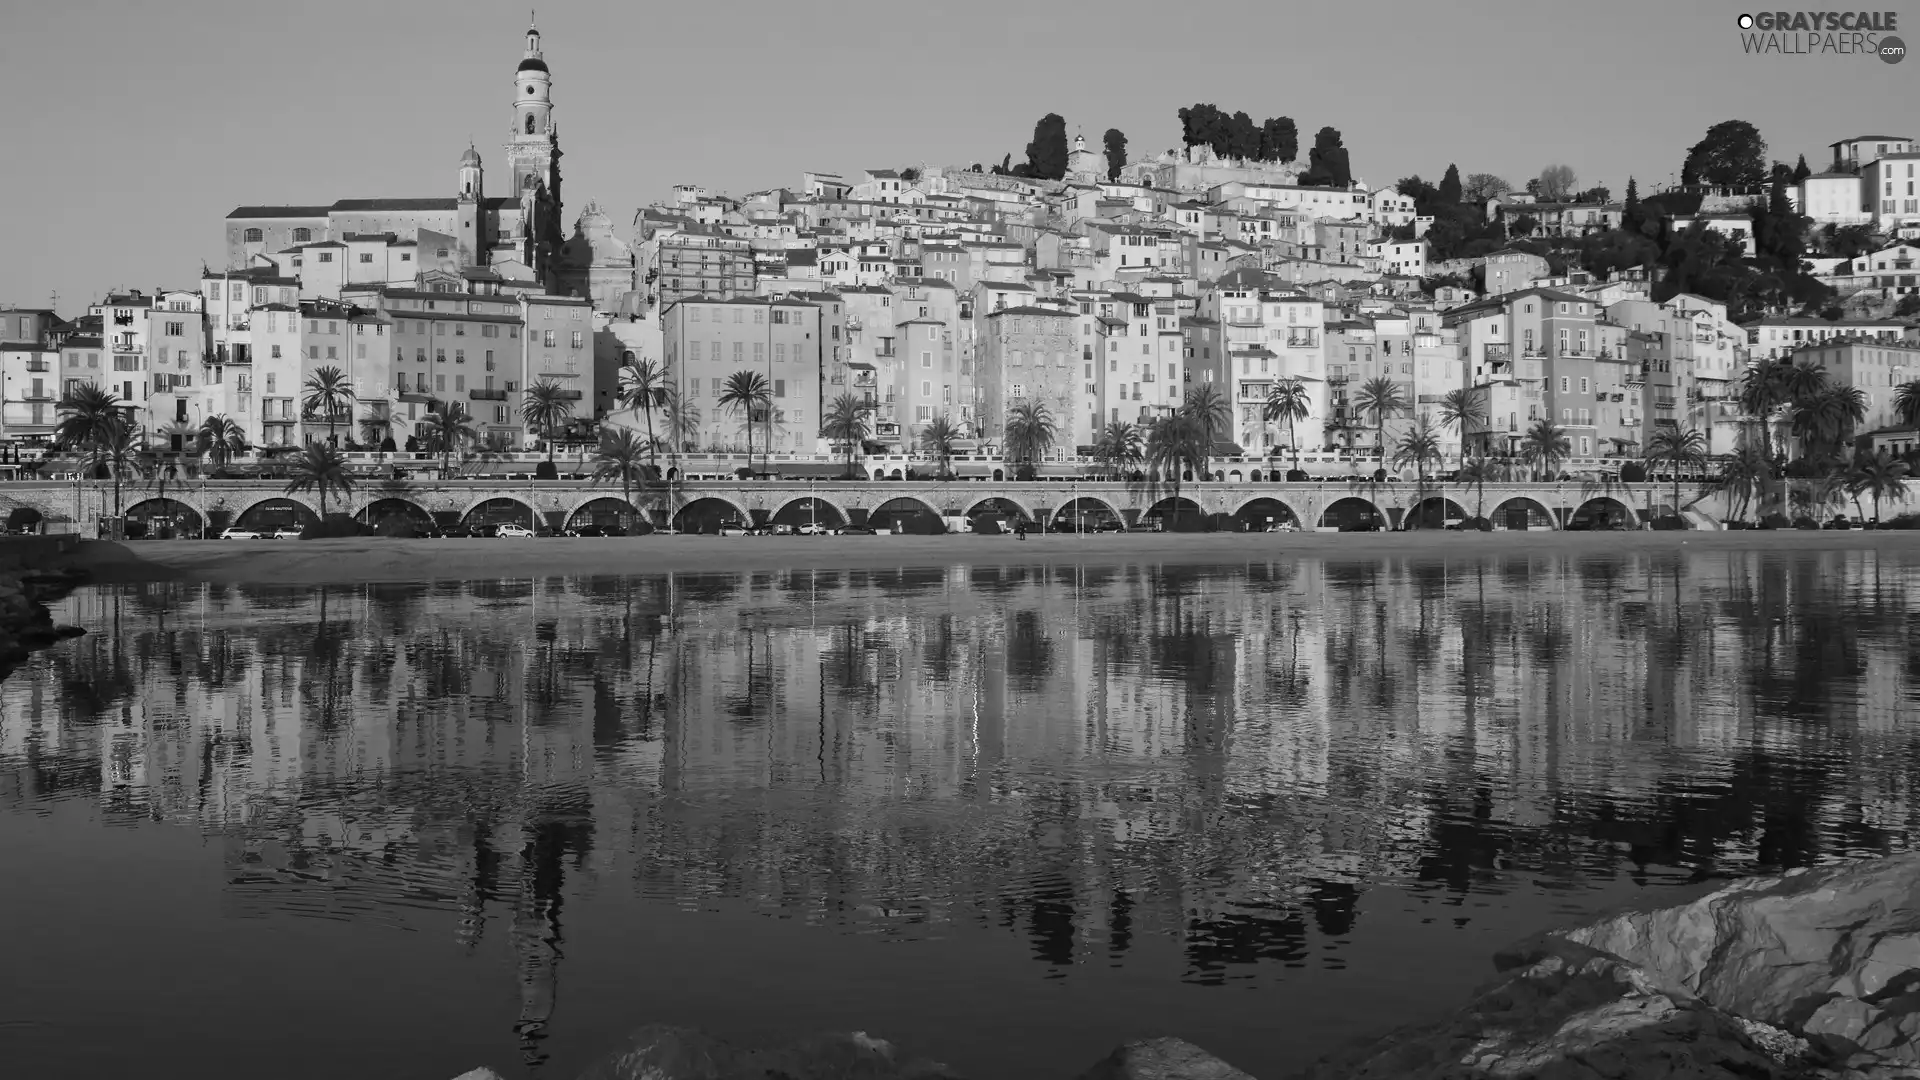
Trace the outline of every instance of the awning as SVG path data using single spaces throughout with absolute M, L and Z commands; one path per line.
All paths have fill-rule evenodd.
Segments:
M 1217 441 L 1212 444 L 1210 454 L 1215 457 L 1237 457 L 1244 456 L 1245 452 L 1238 444 L 1230 442 L 1221 442 Z
M 778 476 L 784 479 L 821 479 L 826 478 L 839 479 L 850 475 L 848 466 L 844 461 L 835 463 L 805 462 L 774 462 L 766 465 L 764 471 Z M 857 463 L 852 470 L 853 475 L 863 475 Z

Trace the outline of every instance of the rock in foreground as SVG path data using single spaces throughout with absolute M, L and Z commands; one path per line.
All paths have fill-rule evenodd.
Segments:
M 1212 1056 L 1200 1048 L 1177 1038 L 1165 1037 L 1132 1042 L 1123 1045 L 1076 1080 L 1254 1080 L 1250 1075 Z
M 959 1080 L 945 1066 L 925 1061 L 899 1062 L 891 1044 L 859 1032 L 816 1036 L 774 1049 L 742 1049 L 695 1030 L 650 1024 L 631 1033 L 625 1047 L 606 1056 L 580 1076 L 579 1080 Z
M 1515 946 L 1495 959 L 1502 974 L 1456 1014 L 1438 1024 L 1407 1028 L 1325 1061 L 1305 1075 L 1313 1080 L 1520 1078 L 1697 1078 L 1701 1080 L 1797 1080 L 1814 1077 L 1882 1080 L 1920 1076 L 1920 854 L 1734 883 L 1685 906 L 1618 915 L 1578 929 L 1549 933 Z

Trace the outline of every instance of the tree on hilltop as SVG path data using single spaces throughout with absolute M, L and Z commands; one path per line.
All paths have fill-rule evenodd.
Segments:
M 1107 168 L 1107 175 L 1109 182 L 1117 182 L 1122 170 L 1127 162 L 1127 138 L 1118 128 L 1109 128 L 1103 136 L 1104 152 Z
M 1036 123 L 1033 138 L 1027 146 L 1026 176 L 1037 179 L 1058 180 L 1065 176 L 1068 167 L 1069 151 L 1065 120 L 1059 114 L 1049 112 Z
M 1352 179 L 1349 158 L 1339 130 L 1326 125 L 1316 133 L 1315 144 L 1309 151 L 1309 167 L 1301 182 L 1306 185 L 1344 188 L 1351 187 Z
M 1754 125 L 1744 120 L 1728 120 L 1712 125 L 1701 140 L 1688 150 L 1681 173 L 1682 184 L 1741 185 L 1757 185 L 1764 181 L 1767 171 L 1767 145 Z
M 1294 120 L 1289 117 L 1268 118 L 1261 126 L 1259 160 L 1291 163 L 1298 157 L 1298 132 Z
M 1575 172 L 1571 167 L 1564 164 L 1553 164 L 1544 168 L 1540 174 L 1537 192 L 1542 200 L 1548 202 L 1565 202 L 1574 194 L 1576 179 Z
M 1497 175 L 1482 172 L 1468 175 L 1463 185 L 1462 194 L 1466 201 L 1483 204 L 1488 200 L 1511 191 L 1513 186 Z
M 1463 189 L 1461 178 L 1457 165 L 1450 163 L 1436 193 L 1438 201 L 1448 204 L 1454 204 L 1460 202 Z

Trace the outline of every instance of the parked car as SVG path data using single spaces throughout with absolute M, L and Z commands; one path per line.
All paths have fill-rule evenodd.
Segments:
M 718 529 L 718 535 L 725 537 L 737 537 L 749 535 L 751 531 L 746 527 L 737 523 L 725 523 Z
M 676 536 L 685 535 L 682 531 L 670 526 L 652 529 L 651 535 L 662 536 Z
M 262 533 L 256 530 L 236 527 L 224 530 L 220 535 L 220 539 L 237 540 L 258 540 L 264 538 Z
M 798 526 L 797 531 L 798 535 L 811 536 L 831 535 L 836 531 L 829 527 L 821 525 L 815 522 L 807 522 Z
M 497 527 L 493 535 L 498 538 L 535 538 L 536 533 L 527 527 L 515 524 L 504 524 Z
M 598 526 L 591 523 L 586 523 L 566 529 L 562 535 L 570 537 L 600 537 L 607 534 Z
M 1127 529 L 1122 521 L 1111 519 L 1106 519 L 1101 521 L 1095 526 L 1094 531 L 1104 533 L 1124 533 Z
M 280 540 L 292 539 L 296 540 L 302 537 L 303 531 L 300 527 L 285 526 L 275 530 L 271 535 L 271 539 Z
M 794 535 L 795 531 L 793 525 L 782 523 L 776 523 L 771 526 L 771 535 L 782 536 Z
M 1298 524 L 1294 521 L 1290 519 L 1277 522 L 1270 526 L 1267 531 L 1279 533 L 1295 533 L 1300 531 Z
M 835 529 L 833 534 L 840 536 L 871 536 L 876 535 L 875 531 L 864 526 L 848 524 Z

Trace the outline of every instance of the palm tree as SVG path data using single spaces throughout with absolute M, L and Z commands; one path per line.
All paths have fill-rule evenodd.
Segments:
M 1139 429 L 1133 424 L 1122 421 L 1112 421 L 1102 431 L 1096 444 L 1096 460 L 1111 479 L 1114 474 L 1124 475 L 1143 461 L 1143 440 Z
M 434 400 L 429 405 L 428 412 L 416 423 L 416 433 L 428 451 L 439 454 L 441 458 L 441 474 L 443 478 L 448 474 L 452 457 L 479 440 L 479 433 L 463 403 Z
M 1475 518 L 1485 521 L 1484 513 L 1485 483 L 1498 482 L 1505 478 L 1506 469 L 1503 463 L 1482 455 L 1465 461 L 1456 475 L 1459 482 L 1475 487 L 1477 494 Z
M 375 405 L 369 413 L 358 420 L 358 427 L 362 440 L 376 451 L 376 461 L 384 461 L 384 442 L 392 435 L 392 418 L 384 405 Z
M 284 491 L 289 495 L 311 490 L 317 491 L 322 522 L 326 521 L 329 495 L 333 493 L 348 494 L 353 490 L 355 482 L 345 457 L 332 446 L 309 441 L 300 455 L 290 461 L 290 478 Z
M 56 410 L 60 417 L 53 434 L 54 444 L 63 451 L 70 451 L 86 456 L 130 426 L 127 408 L 112 393 L 91 382 L 75 386 L 57 402 Z
M 1665 465 L 1673 471 L 1673 512 L 1677 518 L 1681 513 L 1680 494 L 1680 475 L 1685 469 L 1703 467 L 1707 460 L 1705 435 L 1697 428 L 1660 427 L 1649 439 L 1645 451 L 1648 462 Z
M 1383 376 L 1376 376 L 1363 384 L 1353 400 L 1360 413 L 1373 417 L 1377 433 L 1376 447 L 1378 456 L 1383 465 L 1386 459 L 1385 424 L 1388 419 L 1409 407 L 1399 384 Z
M 205 419 L 198 430 L 196 440 L 197 451 L 218 466 L 226 465 L 234 455 L 247 452 L 248 444 L 244 429 L 239 423 L 224 414 L 212 414 Z
M 143 431 L 135 426 L 124 426 L 106 433 L 103 441 L 90 447 L 86 454 L 87 472 L 106 471 L 112 483 L 115 518 L 122 516 L 122 481 L 128 477 L 138 477 L 146 471 L 150 456 L 146 448 Z
M 337 366 L 327 365 L 314 370 L 304 384 L 303 411 L 309 419 L 317 412 L 326 415 L 329 435 L 328 442 L 331 446 L 335 440 L 335 429 L 339 413 L 349 409 L 358 398 L 345 374 Z
M 690 450 L 698 438 L 701 419 L 701 412 L 697 404 L 686 400 L 669 387 L 662 410 L 671 456 Z
M 832 443 L 842 444 L 845 449 L 848 479 L 854 478 L 856 455 L 861 452 L 871 432 L 868 418 L 874 408 L 873 404 L 862 396 L 843 392 L 830 403 L 822 425 L 822 436 Z
M 643 412 L 646 420 L 647 440 L 646 445 L 651 456 L 657 448 L 653 424 L 653 412 L 667 402 L 669 390 L 665 369 L 648 359 L 636 359 L 622 365 L 618 372 L 618 384 L 617 397 L 624 408 Z M 657 465 L 650 456 L 650 462 Z
M 1849 490 L 1857 497 L 1864 492 L 1871 495 L 1874 522 L 1879 520 L 1879 506 L 1882 500 L 1904 501 L 1906 494 L 1906 478 L 1912 470 L 1908 463 L 1892 456 L 1888 450 L 1883 448 L 1871 456 L 1860 455 L 1856 460 L 1848 478 Z
M 1309 418 L 1311 411 L 1310 395 L 1304 384 L 1296 378 L 1287 378 L 1278 382 L 1270 392 L 1262 411 L 1263 420 L 1268 423 L 1284 420 L 1288 434 L 1288 439 L 1292 454 L 1292 472 L 1299 472 L 1299 448 L 1295 432 L 1296 422 Z
M 1420 509 L 1424 501 L 1424 490 L 1428 464 L 1441 461 L 1440 441 L 1430 422 L 1423 415 L 1396 443 L 1391 467 L 1397 470 L 1411 464 L 1417 471 L 1417 482 L 1414 520 L 1418 522 Z
M 1794 400 L 1790 414 L 1790 429 L 1801 441 L 1803 457 L 1816 460 L 1837 458 L 1855 427 L 1864 419 L 1867 409 L 1865 392 L 1858 387 L 1827 385 L 1812 393 Z
M 923 450 L 938 461 L 940 478 L 949 478 L 949 463 L 955 451 L 954 443 L 960 438 L 958 429 L 946 414 L 942 413 L 932 418 L 922 430 L 919 437 L 920 444 Z
M 1714 488 L 1729 497 L 1729 513 L 1735 520 L 1745 519 L 1749 510 L 1757 500 L 1764 514 L 1771 482 L 1771 468 L 1762 448 L 1749 431 L 1740 437 L 1733 453 L 1726 458 L 1714 482 Z
M 1460 388 L 1445 393 L 1439 404 L 1439 421 L 1445 428 L 1458 430 L 1460 437 L 1460 456 L 1461 468 L 1465 467 L 1467 459 L 1467 441 L 1473 429 L 1484 426 L 1489 418 L 1485 399 L 1478 388 Z
M 1920 380 L 1910 380 L 1896 388 L 1892 401 L 1893 410 L 1900 423 L 1913 427 L 1920 428 Z
M 594 482 L 605 480 L 617 480 L 621 483 L 623 500 L 630 511 L 635 510 L 631 495 L 633 484 L 647 482 L 649 465 L 641 460 L 652 455 L 654 447 L 651 435 L 644 441 L 631 429 L 619 428 L 609 437 L 603 439 L 595 456 L 596 467 L 592 475 Z
M 1184 472 L 1192 471 L 1196 477 L 1203 475 L 1208 463 L 1210 447 L 1198 420 L 1182 411 L 1153 423 L 1146 442 L 1144 456 L 1151 482 L 1156 485 L 1163 477 L 1171 482 L 1174 499 L 1178 499 Z
M 1541 479 L 1542 470 L 1551 475 L 1570 453 L 1570 442 L 1563 430 L 1554 425 L 1549 418 L 1541 418 L 1531 425 L 1522 438 L 1521 457 L 1532 469 L 1535 481 Z
M 752 471 L 752 436 L 753 426 L 762 410 L 770 410 L 771 390 L 766 377 L 756 372 L 741 370 L 729 375 L 718 398 L 718 406 L 731 412 L 744 413 L 747 442 L 748 470 Z
M 1005 429 L 1005 457 L 1031 475 L 1032 466 L 1052 447 L 1056 437 L 1056 426 L 1045 404 L 1025 398 L 1009 408 Z
M 558 430 L 572 414 L 573 405 L 568 391 L 555 382 L 544 380 L 526 387 L 520 412 L 524 421 L 545 439 L 549 467 L 554 459 L 555 441 Z

